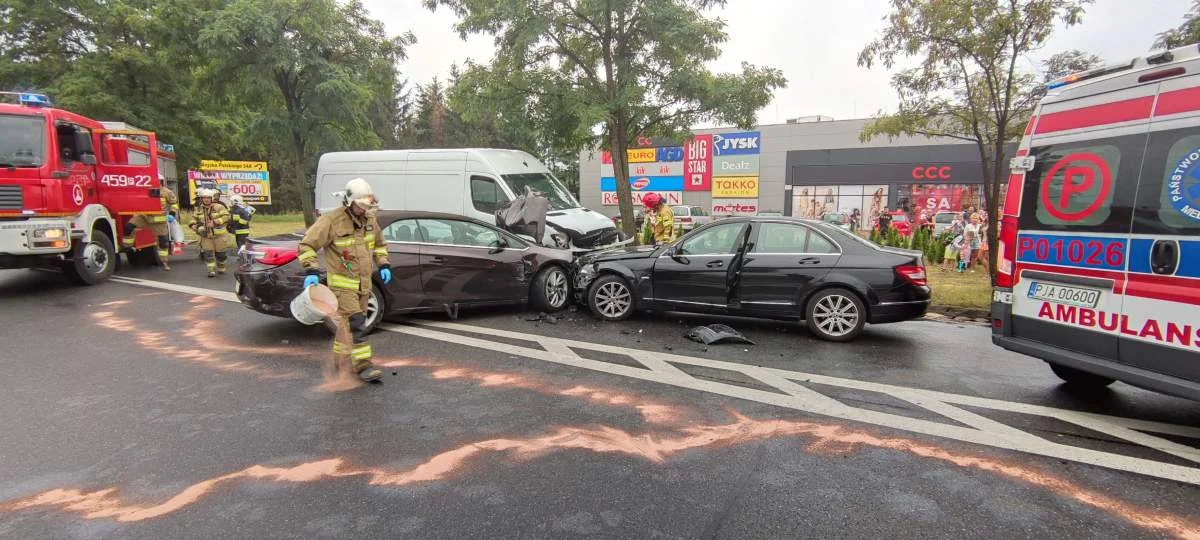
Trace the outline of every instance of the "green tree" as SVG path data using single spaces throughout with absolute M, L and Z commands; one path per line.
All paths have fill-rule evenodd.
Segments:
M 447 6 L 462 18 L 455 28 L 463 35 L 478 33 L 494 35 L 498 52 L 489 66 L 469 64 L 463 74 L 477 89 L 481 109 L 504 103 L 502 110 L 531 112 L 522 122 L 536 126 L 567 157 L 589 145 L 612 151 L 621 215 L 633 216 L 626 152 L 631 140 L 640 134 L 681 138 L 692 126 L 705 120 L 751 127 L 757 111 L 769 102 L 773 90 L 786 84 L 780 71 L 743 64 L 741 74 L 715 74 L 705 64 L 719 57 L 720 45 L 728 39 L 722 20 L 705 18 L 701 10 L 726 4 L 718 0 L 424 0 L 427 7 Z M 634 235 L 633 220 L 624 220 L 624 232 Z M 525 103 L 524 107 L 513 107 L 512 102 Z
M 1056 54 L 1042 62 L 1043 70 L 1042 82 L 1047 83 L 1074 73 L 1085 71 L 1102 66 L 1102 59 L 1096 55 L 1073 49 Z
M 1200 42 L 1200 0 L 1195 0 L 1189 12 L 1184 15 L 1184 20 L 1178 27 L 1164 31 L 1158 35 L 1153 45 L 1155 49 L 1169 49 Z
M 1040 49 L 1058 24 L 1069 26 L 1079 23 L 1088 0 L 1009 0 L 1003 3 L 992 0 L 892 0 L 892 10 L 885 18 L 885 26 L 878 38 L 865 46 L 857 59 L 860 66 L 871 67 L 878 63 L 890 69 L 901 59 L 914 58 L 919 65 L 896 73 L 891 81 L 899 96 L 899 110 L 882 116 L 866 125 L 860 137 L 865 140 L 884 135 L 894 137 L 903 134 L 945 137 L 974 143 L 978 149 L 984 181 L 985 205 L 990 216 L 998 216 L 999 189 L 1007 174 L 1006 144 L 1020 136 L 1039 95 L 1036 75 L 1020 69 L 1020 57 Z M 991 268 L 995 269 L 997 235 L 989 235 Z
M 350 148 L 378 148 L 392 131 L 397 94 L 396 63 L 403 57 L 405 46 L 415 41 L 411 34 L 389 37 L 380 22 L 370 18 L 360 2 L 327 0 L 233 0 L 208 15 L 208 24 L 199 32 L 199 47 L 212 56 L 212 68 L 206 75 L 216 81 L 217 87 L 237 96 L 241 105 L 251 112 L 248 133 L 284 164 L 283 197 L 299 202 L 308 224 L 313 222 L 313 201 L 310 175 L 321 152 Z

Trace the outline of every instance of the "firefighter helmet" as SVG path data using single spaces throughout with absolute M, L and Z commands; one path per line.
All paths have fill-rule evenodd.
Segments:
M 648 209 L 654 209 L 658 207 L 661 202 L 661 197 L 656 193 L 649 193 L 644 196 L 642 201 L 644 206 Z
M 378 205 L 377 200 L 369 183 L 364 178 L 354 178 L 346 183 L 343 193 L 343 205 L 348 207 L 356 203 L 365 210 L 375 209 Z
M 233 194 L 230 198 L 231 203 L 238 206 L 241 206 L 245 204 L 242 196 L 238 194 Z

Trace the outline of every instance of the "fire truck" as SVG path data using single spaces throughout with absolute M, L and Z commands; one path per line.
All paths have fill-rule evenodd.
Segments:
M 60 268 L 72 282 L 89 285 L 106 281 L 115 270 L 118 260 L 117 250 L 125 224 L 139 214 L 161 214 L 158 145 L 155 133 L 129 129 L 107 129 L 101 122 L 54 107 L 43 94 L 0 92 L 0 269 L 49 267 Z M 154 259 L 155 239 L 152 231 L 139 228 L 129 258 L 134 264 Z

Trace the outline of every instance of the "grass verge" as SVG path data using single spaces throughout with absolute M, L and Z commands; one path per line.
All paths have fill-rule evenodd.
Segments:
M 932 305 L 937 306 L 944 306 L 985 310 L 990 309 L 992 289 L 988 274 L 980 269 L 973 272 L 960 273 L 952 271 L 943 271 L 940 267 L 932 266 L 927 268 L 928 281 L 932 291 Z

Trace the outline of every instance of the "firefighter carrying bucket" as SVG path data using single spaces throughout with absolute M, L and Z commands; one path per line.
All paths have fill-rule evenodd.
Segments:
M 306 271 L 305 288 L 319 284 L 321 262 L 327 271 L 327 284 L 337 298 L 338 308 L 334 316 L 335 334 L 333 349 L 335 365 L 345 365 L 348 361 L 361 380 L 369 382 L 378 381 L 383 373 L 371 363 L 373 352 L 366 338 L 367 304 L 377 266 L 379 279 L 385 284 L 390 282 L 391 274 L 386 243 L 382 236 L 375 214 L 378 204 L 371 187 L 364 179 L 354 178 L 347 183 L 342 195 L 343 210 L 324 213 L 306 233 L 298 249 L 298 258 Z M 318 251 L 323 253 L 318 263 Z
M 171 250 L 171 238 L 170 225 L 178 220 L 179 206 L 177 195 L 165 185 L 164 177 L 159 173 L 161 213 L 149 215 L 136 215 L 125 224 L 122 239 L 122 247 L 131 250 L 135 249 L 135 230 L 144 228 L 153 230 L 156 236 L 158 262 L 165 272 L 171 270 L 168 261 Z

